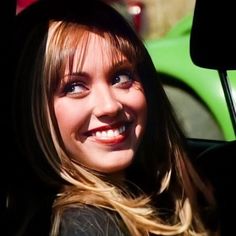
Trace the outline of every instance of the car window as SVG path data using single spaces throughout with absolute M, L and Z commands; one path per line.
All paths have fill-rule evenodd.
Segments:
M 141 32 L 146 44 L 147 48 L 154 62 L 167 94 L 170 99 L 180 123 L 187 137 L 194 138 L 217 140 L 235 140 L 235 135 L 227 106 L 218 73 L 216 70 L 207 69 L 201 68 L 193 64 L 190 55 L 189 47 L 190 41 L 190 35 L 192 23 L 195 0 L 185 0 L 173 1 L 168 0 L 160 1 L 143 0 L 144 4 L 143 28 L 146 28 Z M 236 71 L 229 71 L 228 74 L 234 96 L 236 100 Z

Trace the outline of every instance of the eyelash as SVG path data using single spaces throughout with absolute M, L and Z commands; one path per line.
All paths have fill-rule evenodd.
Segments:
M 134 78 L 133 72 L 128 70 L 124 70 L 126 71 L 120 71 L 116 73 L 113 77 L 111 81 L 112 85 L 116 86 L 114 87 L 123 88 L 128 88 L 133 84 Z M 117 83 L 117 79 L 124 79 L 122 80 L 126 79 L 127 80 L 122 82 L 118 81 Z
M 77 97 L 82 97 L 86 95 L 89 90 L 89 89 L 86 84 L 82 81 L 78 79 L 74 78 L 76 79 L 69 79 L 69 81 L 63 86 L 62 93 L 65 95 Z M 134 75 L 132 71 L 130 70 L 123 70 L 115 73 L 111 78 L 111 85 L 115 87 L 115 88 L 126 89 L 130 88 L 132 86 L 134 79 Z M 75 90 L 77 89 L 78 91 Z
M 87 86 L 82 82 L 79 80 L 70 81 L 72 80 L 68 81 L 63 88 L 63 94 L 73 96 L 80 96 L 85 95 L 88 90 Z M 75 91 L 77 90 L 76 89 L 78 90 L 79 87 L 79 91 Z

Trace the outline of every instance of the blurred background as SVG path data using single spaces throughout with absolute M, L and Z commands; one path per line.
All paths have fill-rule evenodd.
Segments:
M 134 8 L 137 8 L 136 13 L 140 12 L 141 14 L 140 19 L 141 17 L 140 31 L 141 35 L 146 39 L 154 38 L 158 38 L 164 36 L 175 24 L 177 22 L 182 18 L 187 15 L 192 13 L 195 5 L 195 0 L 126 0 L 129 7 L 131 14 L 132 12 L 132 6 L 134 14 L 135 14 Z M 137 9 L 139 8 L 134 6 L 140 6 L 140 11 Z
M 128 17 L 132 17 L 136 28 L 144 39 L 158 38 L 162 36 L 171 29 L 172 26 L 183 17 L 188 14 L 193 12 L 193 9 L 195 4 L 195 0 L 103 0 L 112 5 Z M 38 0 L 17 0 L 17 7 L 16 12 L 18 13 L 26 7 Z M 132 16 L 127 16 L 128 13 Z

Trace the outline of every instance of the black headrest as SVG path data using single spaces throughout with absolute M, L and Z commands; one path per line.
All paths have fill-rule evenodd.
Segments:
M 193 22 L 190 41 L 190 52 L 193 63 L 201 67 L 219 70 L 227 70 L 236 69 L 236 36 L 235 32 L 236 26 L 235 14 L 236 10 L 235 4 L 233 0 L 196 0 Z

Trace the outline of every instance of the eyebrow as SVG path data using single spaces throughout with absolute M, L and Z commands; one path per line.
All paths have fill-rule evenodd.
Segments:
M 127 66 L 132 67 L 134 66 L 127 60 L 122 60 L 120 61 L 119 61 L 115 63 L 112 65 L 114 68 L 116 67 L 120 68 L 119 67 Z
M 113 63 L 109 71 L 110 74 L 112 74 L 120 70 L 124 69 L 135 70 L 135 69 L 134 65 L 127 60 L 123 60 L 116 63 Z
M 89 76 L 88 73 L 81 71 L 76 71 L 74 72 L 68 73 L 63 76 L 63 78 L 65 78 L 71 76 L 76 76 L 85 77 Z
M 111 68 L 110 68 L 108 73 L 111 74 L 118 70 L 123 69 L 128 69 L 126 68 L 133 69 L 134 69 L 134 66 L 129 61 L 125 59 L 126 60 L 121 60 L 114 63 L 112 63 Z M 63 78 L 65 78 L 69 76 L 88 77 L 90 75 L 86 72 L 82 71 L 74 71 L 73 73 L 73 71 L 70 73 L 68 73 L 63 76 Z

